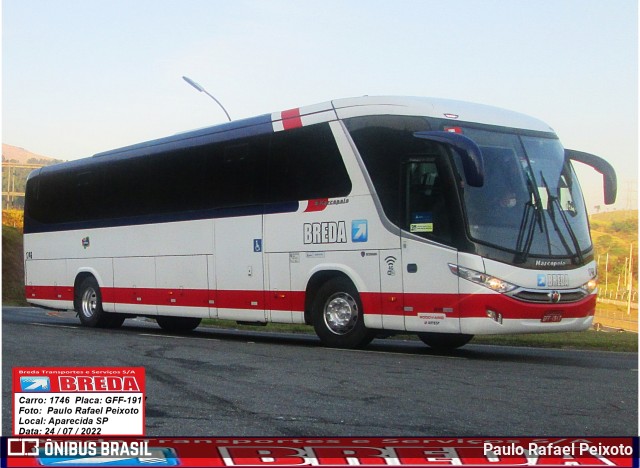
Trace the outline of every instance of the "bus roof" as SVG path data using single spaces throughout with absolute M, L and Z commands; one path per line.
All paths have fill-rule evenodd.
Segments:
M 524 114 L 492 106 L 455 100 L 421 97 L 375 97 L 363 96 L 363 97 L 334 100 L 333 105 L 341 119 L 359 115 L 379 114 L 422 115 L 436 118 L 449 119 L 453 121 L 473 122 L 491 125 L 550 133 L 554 132 L 550 126 L 539 120 Z
M 525 115 L 491 106 L 460 101 L 434 98 L 416 97 L 364 97 L 346 98 L 230 122 L 174 135 L 96 154 L 94 158 L 101 158 L 106 156 L 127 158 L 193 147 L 245 137 L 269 133 L 332 120 L 368 115 L 419 115 L 464 122 L 474 122 L 492 125 L 544 132 L 554 132 L 549 126 L 541 121 Z

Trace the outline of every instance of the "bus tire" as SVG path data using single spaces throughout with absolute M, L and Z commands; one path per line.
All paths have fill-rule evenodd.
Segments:
M 330 347 L 351 349 L 363 347 L 370 343 L 375 336 L 375 331 L 367 329 L 364 324 L 363 309 L 359 294 L 351 281 L 343 277 L 334 277 L 321 286 L 317 293 L 313 306 L 312 321 L 316 333 L 324 345 Z
M 126 316 L 105 312 L 102 305 L 102 300 L 100 288 L 95 278 L 91 276 L 87 276 L 81 283 L 75 294 L 75 308 L 82 326 L 97 328 L 116 328 L 122 325 Z
M 450 333 L 432 333 L 426 332 L 424 333 L 418 333 L 419 339 L 424 343 L 435 350 L 442 351 L 452 350 L 463 346 L 469 342 L 473 337 L 474 335 Z
M 156 320 L 158 324 L 163 330 L 173 332 L 188 332 L 193 330 L 199 326 L 201 322 L 202 318 L 185 317 L 163 316 L 158 316 Z
M 104 328 L 119 328 L 123 323 L 126 318 L 123 314 L 121 314 L 107 313 L 109 317 L 108 321 Z

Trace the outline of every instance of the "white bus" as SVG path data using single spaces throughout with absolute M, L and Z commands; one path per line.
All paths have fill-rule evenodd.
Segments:
M 154 317 L 163 329 L 187 331 L 196 328 L 203 318 L 227 319 L 243 323 L 310 323 L 325 346 L 352 348 L 366 346 L 377 334 L 414 333 L 434 349 L 464 346 L 474 335 L 586 330 L 592 323 L 596 303 L 597 271 L 582 192 L 570 160 L 585 162 L 603 174 L 606 204 L 615 202 L 616 180 L 612 167 L 599 157 L 563 148 L 550 126 L 530 117 L 487 106 L 439 99 L 360 97 L 279 112 L 163 138 L 32 171 L 27 183 L 24 227 L 26 300 L 45 309 L 76 310 L 82 325 L 90 327 L 119 327 L 127 317 Z

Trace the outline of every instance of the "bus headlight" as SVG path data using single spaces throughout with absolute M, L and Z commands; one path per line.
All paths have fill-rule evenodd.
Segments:
M 492 290 L 499 293 L 506 293 L 515 289 L 517 285 L 512 284 L 499 278 L 467 268 L 452 264 L 449 264 L 449 268 L 453 274 L 477 284 L 479 284 Z
M 597 278 L 593 278 L 583 285 L 581 287 L 587 294 L 591 294 L 592 293 L 597 289 L 598 283 Z

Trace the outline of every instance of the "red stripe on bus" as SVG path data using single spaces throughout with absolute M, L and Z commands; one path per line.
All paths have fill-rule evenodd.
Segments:
M 167 289 L 145 288 L 110 288 L 101 288 L 103 302 L 107 303 L 167 306 L 200 307 L 209 307 L 209 291 L 200 289 Z
M 502 314 L 503 319 L 541 319 L 546 313 L 557 312 L 561 314 L 563 319 L 568 318 L 582 318 L 595 315 L 596 295 L 590 295 L 578 302 L 553 304 L 549 303 L 531 303 L 519 301 L 501 294 L 471 295 L 460 295 L 459 302 L 457 308 L 460 318 L 486 318 L 488 309 Z
M 283 128 L 286 130 L 302 127 L 302 121 L 300 115 L 300 111 L 299 107 L 294 109 L 286 110 L 281 112 Z
M 365 313 L 404 316 L 414 316 L 420 313 L 443 313 L 450 318 L 486 318 L 488 310 L 500 313 L 504 319 L 540 319 L 545 313 L 554 312 L 561 313 L 562 318 L 580 318 L 595 315 L 596 295 L 591 295 L 578 302 L 553 304 L 547 303 L 529 303 L 518 301 L 507 296 L 498 294 L 482 294 L 468 295 L 448 294 L 373 292 L 361 292 L 360 297 Z M 206 307 L 226 309 L 294 311 L 302 312 L 305 308 L 306 292 L 300 291 L 230 290 L 134 288 L 113 288 L 105 287 L 101 289 L 103 303 L 133 304 L 157 306 L 194 307 Z M 26 299 L 74 301 L 73 286 L 25 286 Z
M 305 208 L 304 212 L 313 212 L 324 211 L 328 205 L 328 198 L 321 198 L 323 199 L 318 199 L 308 200 L 308 204 L 306 210 Z
M 61 300 L 72 301 L 74 298 L 74 288 L 69 286 L 25 286 L 25 295 L 27 299 L 33 298 L 37 299 Z

